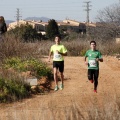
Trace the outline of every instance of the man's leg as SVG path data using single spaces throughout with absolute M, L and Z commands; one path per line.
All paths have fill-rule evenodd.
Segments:
M 54 78 L 55 86 L 58 86 L 58 79 L 57 72 L 57 68 L 55 67 L 53 68 L 54 72 Z
M 53 61 L 53 68 L 54 76 L 54 80 L 55 86 L 54 91 L 57 91 L 58 89 L 58 81 L 57 70 L 58 66 L 57 68 L 57 62 L 55 61 Z
M 61 80 L 60 89 L 62 90 L 64 87 L 64 74 L 63 76 L 64 68 L 64 61 L 61 61 L 59 67 L 60 76 Z
M 63 83 L 64 77 L 63 72 L 60 72 L 61 82 L 62 85 Z
M 98 81 L 99 71 L 100 70 L 94 70 L 94 91 L 98 92 L 97 91 Z
M 92 84 L 93 82 L 93 70 L 92 69 L 88 69 L 88 79 Z

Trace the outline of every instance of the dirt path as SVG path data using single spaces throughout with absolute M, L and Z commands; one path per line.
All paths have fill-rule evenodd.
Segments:
M 64 90 L 55 92 L 51 91 L 52 92 L 47 95 L 38 95 L 33 98 L 24 100 L 23 102 L 19 102 L 8 105 L 0 108 L 0 120 L 81 120 L 88 119 L 91 114 L 91 110 L 95 115 L 95 110 L 100 111 L 101 111 L 105 108 L 102 108 L 109 103 L 114 102 L 116 97 L 119 101 L 120 99 L 120 59 L 119 62 L 116 58 L 112 57 L 104 57 L 104 62 L 100 64 L 100 73 L 99 80 L 98 93 L 94 93 L 93 90 L 93 84 L 90 83 L 87 79 L 87 68 L 84 64 L 83 59 L 82 57 L 66 57 L 65 60 L 65 72 L 64 77 L 65 75 L 65 81 Z M 50 66 L 52 66 L 52 63 L 50 63 Z

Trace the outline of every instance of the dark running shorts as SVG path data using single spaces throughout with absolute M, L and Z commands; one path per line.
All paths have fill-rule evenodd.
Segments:
M 59 69 L 60 72 L 64 72 L 64 61 L 53 61 L 53 68 L 55 68 Z
M 99 74 L 99 68 L 98 70 L 92 69 L 88 69 L 88 79 L 91 80 L 98 80 Z

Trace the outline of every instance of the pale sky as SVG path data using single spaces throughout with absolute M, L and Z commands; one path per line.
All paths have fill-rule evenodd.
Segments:
M 84 11 L 85 7 L 82 7 L 86 5 L 84 2 L 89 1 L 91 1 L 90 5 L 93 5 L 89 8 L 91 8 L 90 15 L 90 21 L 94 22 L 98 11 L 99 10 L 101 10 L 108 6 L 109 6 L 115 3 L 120 3 L 120 0 L 0 0 L 0 16 L 4 16 L 6 20 L 16 20 L 16 9 L 19 8 L 20 10 L 20 14 L 22 17 L 22 19 L 24 19 L 28 17 L 47 17 L 51 19 L 59 20 L 63 20 L 67 18 L 78 21 L 86 21 L 86 11 Z

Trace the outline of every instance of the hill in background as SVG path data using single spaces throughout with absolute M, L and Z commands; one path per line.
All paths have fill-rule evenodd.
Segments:
M 52 18 L 42 17 L 28 17 L 23 20 L 31 20 L 40 21 L 47 22 Z M 13 22 L 16 22 L 12 20 L 6 20 L 6 24 L 8 25 Z M 60 20 L 55 20 L 58 21 L 62 21 Z
M 24 20 L 31 20 L 40 21 L 47 22 L 51 19 L 50 18 L 44 17 L 28 17 Z
M 12 20 L 5 20 L 5 21 L 7 25 L 13 22 L 16 22 Z

